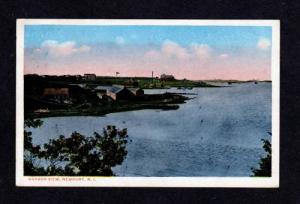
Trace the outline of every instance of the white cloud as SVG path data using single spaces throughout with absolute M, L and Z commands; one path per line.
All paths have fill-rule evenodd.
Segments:
M 191 49 L 191 50 L 194 56 L 203 60 L 206 60 L 210 58 L 211 56 L 212 49 L 206 44 L 201 44 L 193 43 L 190 45 Z
M 183 60 L 188 59 L 189 57 L 188 50 L 187 52 L 186 48 L 181 47 L 180 45 L 172 41 L 168 40 L 166 40 L 163 44 L 161 48 L 161 52 L 165 55 L 169 57 L 174 57 Z
M 268 50 L 270 48 L 271 44 L 270 40 L 266 38 L 260 38 L 257 44 L 257 47 L 262 50 Z
M 60 43 L 56 41 L 52 40 L 46 40 L 48 41 L 44 41 L 41 45 L 41 47 L 36 49 L 35 52 L 43 53 L 47 53 L 49 56 L 54 57 L 62 57 L 71 55 L 77 53 L 88 52 L 90 49 L 90 47 L 86 45 L 79 46 L 81 47 L 76 46 L 76 42 L 72 41 L 68 41 Z
M 90 51 L 91 48 L 90 47 L 86 45 L 81 45 L 83 46 L 79 47 L 77 51 L 80 52 L 86 52 Z
M 159 58 L 159 57 L 163 58 L 167 57 L 168 58 L 173 58 L 179 60 L 192 60 L 190 59 L 197 60 L 201 60 L 202 62 L 206 62 L 212 57 L 213 51 L 210 46 L 206 44 L 202 44 L 194 43 L 190 44 L 190 46 L 184 47 L 173 41 L 167 40 L 165 40 L 159 50 L 152 49 L 147 52 L 146 52 L 144 56 L 148 58 Z M 221 57 L 227 57 L 225 55 Z
M 123 37 L 119 36 L 117 36 L 115 40 L 115 41 L 118 45 L 122 45 L 125 44 L 125 39 Z
M 222 54 L 221 55 L 220 53 L 219 58 L 224 59 L 228 58 L 230 56 L 228 54 L 224 53 Z

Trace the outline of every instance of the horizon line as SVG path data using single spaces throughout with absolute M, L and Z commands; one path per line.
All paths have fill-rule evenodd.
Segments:
M 174 78 L 177 80 L 184 80 L 184 79 L 192 81 L 273 81 L 270 79 L 245 79 L 247 80 L 239 79 L 222 79 L 218 78 L 214 79 L 197 79 L 179 78 Z M 75 76 L 77 75 L 84 76 L 84 74 L 94 74 L 94 73 L 75 74 L 56 74 L 58 75 L 52 74 L 43 74 L 31 73 L 27 73 L 23 75 L 25 76 L 28 75 L 48 76 Z M 152 78 L 151 76 L 118 76 L 116 77 L 119 78 Z M 110 75 L 99 75 L 95 74 L 96 76 L 97 77 L 110 77 L 115 78 L 116 76 Z M 157 78 L 158 76 L 153 77 L 153 78 Z M 166 74 L 169 75 L 173 75 L 171 74 Z

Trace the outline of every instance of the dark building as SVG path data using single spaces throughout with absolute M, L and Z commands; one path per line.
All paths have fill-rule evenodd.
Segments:
M 128 89 L 124 87 L 119 87 L 113 86 L 109 88 L 108 87 L 106 95 L 110 97 L 114 100 L 128 100 L 133 98 L 134 96 L 134 94 Z
M 69 99 L 69 88 L 45 88 L 43 93 L 43 97 L 45 98 L 52 99 L 60 100 L 60 101 L 64 100 Z
M 96 79 L 96 75 L 94 74 L 84 74 L 84 79 L 90 81 L 95 81 Z
M 77 80 L 81 80 L 82 78 L 82 76 L 80 75 L 75 75 L 75 79 Z
M 170 75 L 162 74 L 160 78 L 161 80 L 168 81 L 175 80 L 175 77 L 172 75 Z
M 111 86 L 98 86 L 94 89 L 96 93 L 96 94 L 98 97 L 98 98 L 102 99 L 104 95 L 107 95 L 107 90 L 111 88 Z

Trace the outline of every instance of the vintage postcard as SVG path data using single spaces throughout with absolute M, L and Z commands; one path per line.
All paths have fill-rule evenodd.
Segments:
M 278 20 L 105 20 L 17 19 L 17 59 L 16 172 L 16 186 L 71 186 L 94 187 L 259 187 L 274 188 L 279 187 L 279 48 L 280 30 Z

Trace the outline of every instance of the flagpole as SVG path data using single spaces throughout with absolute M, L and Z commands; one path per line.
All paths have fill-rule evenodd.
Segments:
M 117 76 L 119 73 L 120 72 L 116 72 L 115 82 L 117 85 Z

